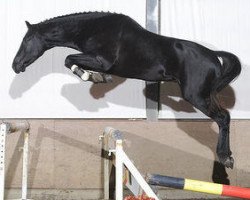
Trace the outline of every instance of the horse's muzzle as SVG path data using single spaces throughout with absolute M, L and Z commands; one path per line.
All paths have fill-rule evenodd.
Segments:
M 20 72 L 24 72 L 25 71 L 25 67 L 24 67 L 21 65 L 14 62 L 13 61 L 12 67 L 15 73 L 19 74 Z

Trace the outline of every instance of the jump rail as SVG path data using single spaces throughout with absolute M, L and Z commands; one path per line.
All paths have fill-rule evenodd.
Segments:
M 188 179 L 165 176 L 153 174 L 148 174 L 147 177 L 147 182 L 152 185 L 167 187 L 192 191 L 204 193 L 213 194 L 223 196 L 242 198 L 246 199 L 250 199 L 250 188 L 245 188 L 233 186 L 219 184 L 201 181 Z
M 12 123 L 4 122 L 0 124 L 0 200 L 4 200 L 5 172 L 5 152 L 6 136 L 9 134 L 20 131 L 24 134 L 23 156 L 22 180 L 22 195 L 20 199 L 25 200 L 27 199 L 27 189 L 28 169 L 28 150 L 29 130 L 30 126 L 28 122 L 26 121 L 21 121 L 23 122 L 18 122 Z
M 123 195 L 124 171 L 129 172 L 131 175 L 131 179 L 136 181 L 125 181 L 125 184 L 131 192 L 137 195 L 138 190 L 133 188 L 133 183 L 135 182 L 139 183 L 134 186 L 140 186 L 147 196 L 156 199 L 154 200 L 159 200 L 159 199 L 144 179 L 131 161 L 123 150 L 123 146 L 122 133 L 118 130 L 112 129 L 114 128 L 107 127 L 104 132 L 102 136 L 99 137 L 102 139 L 102 148 L 104 152 L 110 156 L 115 156 L 115 163 L 114 163 L 116 168 L 115 173 L 116 181 L 115 179 L 116 196 L 115 200 L 123 200 Z M 104 198 L 105 200 L 109 199 L 109 185 L 110 169 L 110 165 L 113 159 L 108 159 L 104 158 Z M 124 166 L 127 168 L 124 170 Z

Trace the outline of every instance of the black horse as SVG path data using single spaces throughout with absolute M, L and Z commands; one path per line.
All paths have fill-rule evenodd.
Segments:
M 222 51 L 213 51 L 194 42 L 161 36 L 150 32 L 146 30 L 133 20 L 127 16 L 120 14 L 97 12 L 87 12 L 57 17 L 37 24 L 32 25 L 26 21 L 28 31 L 24 38 L 20 48 L 13 62 L 13 68 L 16 73 L 24 72 L 26 67 L 32 63 L 38 58 L 47 50 L 57 46 L 73 48 L 83 53 L 66 56 L 65 66 L 70 69 L 84 80 L 90 80 L 94 82 L 106 82 L 110 81 L 110 74 L 116 75 L 127 78 L 132 78 L 150 81 L 177 81 L 180 86 L 183 98 L 215 121 L 219 127 L 219 135 L 217 147 L 217 154 L 221 163 L 228 167 L 233 168 L 234 161 L 231 155 L 229 137 L 229 129 L 230 117 L 229 112 L 221 107 L 216 99 L 216 94 L 225 87 L 236 77 L 240 74 L 241 66 L 239 59 L 234 55 L 230 53 Z

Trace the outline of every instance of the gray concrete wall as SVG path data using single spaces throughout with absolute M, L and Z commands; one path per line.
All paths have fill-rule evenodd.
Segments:
M 213 181 L 213 177 L 225 177 L 226 175 L 223 169 L 214 169 L 214 167 L 219 168 L 214 162 L 216 158 L 215 153 L 218 129 L 216 124 L 208 120 L 202 121 L 198 120 L 186 121 L 165 120 L 157 122 L 148 122 L 144 120 L 35 120 L 29 120 L 31 125 L 29 169 L 29 188 L 31 189 L 33 197 L 44 199 L 78 199 L 92 199 L 101 198 L 102 179 L 101 158 L 101 145 L 98 140 L 98 136 L 101 135 L 105 127 L 111 126 L 122 131 L 126 140 L 125 145 L 125 150 L 138 168 L 141 173 L 157 173 L 165 175 L 195 179 L 206 181 Z M 231 124 L 231 146 L 235 162 L 235 166 L 233 170 L 226 170 L 231 184 L 245 187 L 250 186 L 250 162 L 249 158 L 250 148 L 250 132 L 248 128 L 250 120 L 234 120 Z M 6 189 L 7 198 L 16 197 L 19 188 L 21 184 L 21 164 L 22 154 L 19 148 L 22 146 L 23 138 L 20 132 L 7 136 L 7 144 Z M 162 195 L 166 197 L 181 198 L 186 197 L 186 193 L 174 190 L 161 190 Z M 192 197 L 202 198 L 197 194 L 188 194 Z

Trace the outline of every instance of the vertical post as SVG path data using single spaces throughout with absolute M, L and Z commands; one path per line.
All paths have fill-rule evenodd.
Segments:
M 17 131 L 21 131 L 24 136 L 23 156 L 23 160 L 22 179 L 22 200 L 26 200 L 27 198 L 27 193 L 28 173 L 28 149 L 29 129 L 29 123 L 27 122 L 22 122 L 18 123 L 4 123 L 0 124 L 0 200 L 4 200 L 4 192 L 5 186 L 4 188 L 5 182 L 4 184 L 5 178 L 5 150 L 6 138 L 7 134 L 9 134 Z
M 159 98 L 159 90 L 160 84 L 157 82 L 146 81 L 146 110 L 147 120 L 152 121 L 156 121 L 158 120 Z M 148 31 L 155 33 L 159 33 L 160 31 L 160 0 L 146 0 L 146 27 Z
M 116 200 L 123 200 L 123 158 L 122 153 L 123 149 L 122 144 L 122 140 L 117 140 L 116 143 L 116 150 L 115 152 L 116 156 L 115 155 L 116 163 L 115 161 L 116 165 Z
M 102 147 L 103 161 L 104 173 L 103 171 L 104 175 L 104 200 L 109 200 L 109 184 L 110 174 L 109 170 L 110 168 L 109 163 L 110 165 L 110 160 L 108 159 L 109 143 L 109 139 L 105 134 L 105 132 L 104 132 L 102 140 Z
M 28 176 L 28 147 L 29 135 L 28 131 L 26 131 L 22 134 L 24 134 L 24 138 L 23 155 L 23 163 L 22 180 L 22 200 L 27 199 Z
M 4 200 L 5 180 L 5 144 L 7 131 L 8 127 L 6 123 L 5 125 L 4 123 L 0 125 L 0 200 Z

